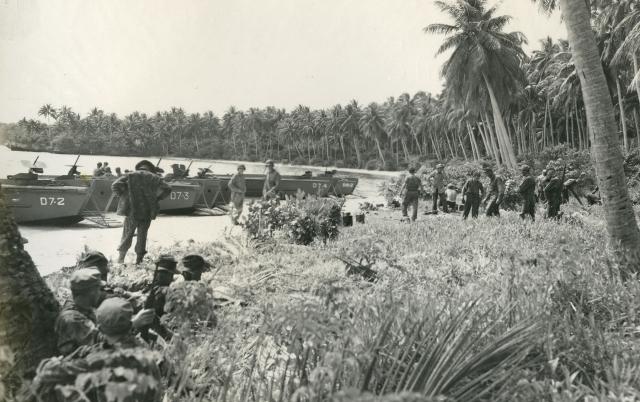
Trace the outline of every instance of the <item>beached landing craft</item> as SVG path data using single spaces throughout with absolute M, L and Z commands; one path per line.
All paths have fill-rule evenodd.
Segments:
M 71 224 L 79 222 L 84 219 L 83 212 L 92 195 L 93 187 L 84 185 L 80 186 L 70 185 L 50 179 L 42 179 L 37 175 L 42 172 L 42 168 L 31 167 L 28 172 L 10 176 L 0 181 L 4 196 L 13 213 L 17 223 L 60 224 Z

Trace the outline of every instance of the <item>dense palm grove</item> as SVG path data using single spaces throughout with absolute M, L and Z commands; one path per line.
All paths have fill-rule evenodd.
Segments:
M 522 49 L 527 40 L 522 34 L 505 32 L 510 17 L 497 15 L 497 10 L 479 1 L 475 7 L 461 8 L 454 3 L 437 3 L 452 22 L 430 25 L 424 29 L 427 34 L 443 34 L 445 39 L 438 53 L 451 53 L 442 70 L 445 86 L 441 94 L 433 95 L 423 92 L 388 98 L 385 102 L 362 105 L 356 101 L 316 111 L 302 105 L 289 112 L 273 107 L 238 110 L 232 106 L 220 117 L 211 112 L 190 114 L 177 107 L 150 115 L 138 111 L 122 117 L 95 108 L 84 117 L 67 107 L 42 106 L 38 113 L 45 121 L 25 119 L 7 128 L 11 144 L 23 148 L 63 152 L 187 156 L 228 159 L 261 160 L 268 158 L 302 164 L 322 164 L 366 168 L 396 169 L 418 160 L 474 159 L 491 158 L 509 167 L 515 166 L 517 156 L 540 151 L 549 146 L 565 143 L 577 149 L 586 149 L 590 143 L 579 78 L 576 74 L 568 43 L 547 38 L 529 57 Z M 626 151 L 637 144 L 640 132 L 638 62 L 637 50 L 640 45 L 640 11 L 636 2 L 622 1 L 594 2 L 593 21 L 612 98 L 615 104 L 621 140 Z

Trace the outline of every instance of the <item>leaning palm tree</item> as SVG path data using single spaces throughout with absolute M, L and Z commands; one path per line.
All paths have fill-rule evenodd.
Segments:
M 495 16 L 496 7 L 487 8 L 487 0 L 448 0 L 435 2 L 437 6 L 452 18 L 453 24 L 432 24 L 423 29 L 426 33 L 443 34 L 448 36 L 438 50 L 438 55 L 453 49 L 451 56 L 443 66 L 441 74 L 445 78 L 450 94 L 459 104 L 468 105 L 479 99 L 482 92 L 488 92 L 495 125 L 498 142 L 506 157 L 505 163 L 512 168 L 516 168 L 516 157 L 500 109 L 508 104 L 509 99 L 516 94 L 525 81 L 524 73 L 520 67 L 525 55 L 521 47 L 525 39 L 521 33 L 505 33 L 504 28 L 510 20 L 510 16 Z
M 359 125 L 364 137 L 373 139 L 376 145 L 383 167 L 386 163 L 380 144 L 380 140 L 386 133 L 384 127 L 385 126 L 384 117 L 380 111 L 377 104 L 371 103 L 365 110 L 359 121 Z
M 627 269 L 639 271 L 640 232 L 629 196 L 623 169 L 623 158 L 617 133 L 614 110 L 594 33 L 592 29 L 590 12 L 587 3 L 583 0 L 543 0 L 536 0 L 549 11 L 557 6 L 561 8 L 575 65 L 581 84 L 584 102 L 591 134 L 592 148 L 599 188 L 602 195 L 606 223 L 612 246 L 618 251 L 617 255 L 621 257 Z

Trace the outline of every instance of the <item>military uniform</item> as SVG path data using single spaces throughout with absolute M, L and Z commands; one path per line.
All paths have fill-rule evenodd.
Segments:
M 446 187 L 447 177 L 443 171 L 441 172 L 437 170 L 431 173 L 428 177 L 431 181 L 432 187 L 432 199 L 433 197 L 432 211 L 437 212 L 438 201 L 440 201 L 440 205 L 441 205 L 444 213 L 448 212 L 448 207 L 446 201 L 446 196 L 445 191 Z M 436 166 L 436 169 L 444 168 L 444 165 L 440 164 Z
M 131 246 L 134 234 L 137 230 L 137 239 L 135 250 L 137 257 L 136 263 L 141 262 L 143 257 L 146 253 L 146 240 L 151 221 L 155 219 L 159 209 L 158 200 L 164 198 L 170 194 L 171 188 L 162 178 L 152 172 L 156 167 L 148 161 L 142 161 L 136 165 L 136 171 L 116 179 L 112 185 L 112 191 L 120 197 L 117 211 L 118 215 L 125 216 L 121 241 L 118 249 L 120 253 L 119 262 L 124 262 L 124 257 Z
M 535 194 L 536 184 L 535 179 L 531 176 L 527 174 L 524 178 L 518 189 L 518 191 L 521 196 L 523 200 L 523 204 L 522 211 L 520 215 L 523 220 L 527 214 L 535 221 Z
M 114 298 L 103 302 L 96 312 L 97 324 L 104 336 L 101 341 L 93 345 L 79 348 L 73 355 L 62 358 L 45 359 L 39 366 L 31 388 L 40 401 L 51 402 L 74 400 L 79 396 L 74 388 L 67 389 L 72 395 L 62 393 L 61 388 L 67 385 L 80 386 L 79 390 L 91 401 L 106 401 L 108 385 L 115 385 L 122 390 L 126 390 L 126 394 L 117 399 L 126 402 L 158 402 L 162 399 L 163 389 L 160 369 L 158 364 L 161 359 L 159 353 L 148 351 L 148 345 L 131 334 L 132 307 L 125 299 Z M 78 385 L 77 378 L 81 375 L 90 378 L 97 378 L 101 381 L 83 381 Z M 133 376 L 122 376 L 117 370 L 128 370 Z M 147 377 L 144 383 L 138 381 L 142 375 Z
M 414 221 L 417 219 L 419 196 L 420 198 L 420 191 L 422 187 L 422 183 L 420 179 L 413 174 L 406 178 L 404 185 L 406 192 L 402 204 L 402 216 L 407 218 L 408 214 L 408 207 L 411 206 L 412 208 L 412 213 L 411 220 Z
M 505 189 L 503 180 L 500 176 L 494 175 L 491 179 L 489 187 L 488 202 L 486 212 L 486 216 L 490 217 L 495 216 L 500 216 L 499 209 L 501 203 L 503 198 Z
M 562 191 L 563 185 L 560 179 L 556 177 L 554 177 L 549 180 L 544 189 L 545 197 L 546 197 L 548 206 L 547 211 L 547 218 L 557 219 L 559 218 L 560 206 L 562 202 Z
M 234 224 L 237 224 L 240 217 L 242 213 L 244 201 L 246 190 L 246 181 L 244 175 L 237 173 L 232 176 L 228 183 L 228 187 L 231 193 L 230 195 L 230 199 L 232 210 L 230 211 L 231 219 Z M 238 170 L 242 169 L 243 171 L 247 168 L 243 165 L 238 166 Z
M 99 332 L 96 323 L 96 317 L 92 306 L 79 306 L 72 299 L 66 302 L 56 320 L 54 328 L 57 339 L 57 346 L 60 353 L 67 356 L 81 346 L 95 344 L 100 338 Z M 98 293 L 105 282 L 101 280 L 99 271 L 91 268 L 84 268 L 76 271 L 71 275 L 70 282 L 72 292 L 91 291 L 93 288 Z
M 174 275 L 179 274 L 177 270 L 177 262 L 173 256 L 169 255 L 161 255 L 156 262 L 156 274 L 151 288 L 145 302 L 145 308 L 154 310 L 156 316 L 151 327 L 155 332 L 165 340 L 169 340 L 172 336 L 172 332 L 161 324 L 160 319 L 165 313 L 164 308 L 169 287 L 174 278 Z M 143 338 L 148 341 L 154 340 L 149 336 L 147 331 L 142 331 Z
M 478 217 L 479 206 L 485 191 L 483 185 L 477 177 L 474 177 L 467 180 L 464 185 L 462 189 L 462 195 L 464 199 L 464 206 L 463 219 L 467 219 L 470 211 L 471 211 L 473 219 Z
M 280 174 L 275 169 L 272 171 L 267 171 L 263 187 L 263 198 L 268 199 L 277 198 L 278 194 L 279 186 L 281 178 Z M 273 169 L 273 161 L 269 160 L 266 164 Z

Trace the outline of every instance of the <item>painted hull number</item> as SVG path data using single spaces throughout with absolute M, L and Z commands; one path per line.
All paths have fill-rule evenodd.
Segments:
M 176 191 L 178 192 L 171 192 L 170 197 L 171 200 L 189 200 L 190 198 L 190 192 L 182 192 Z
M 65 198 L 63 197 L 40 197 L 40 205 L 45 206 L 64 206 L 65 204 Z

